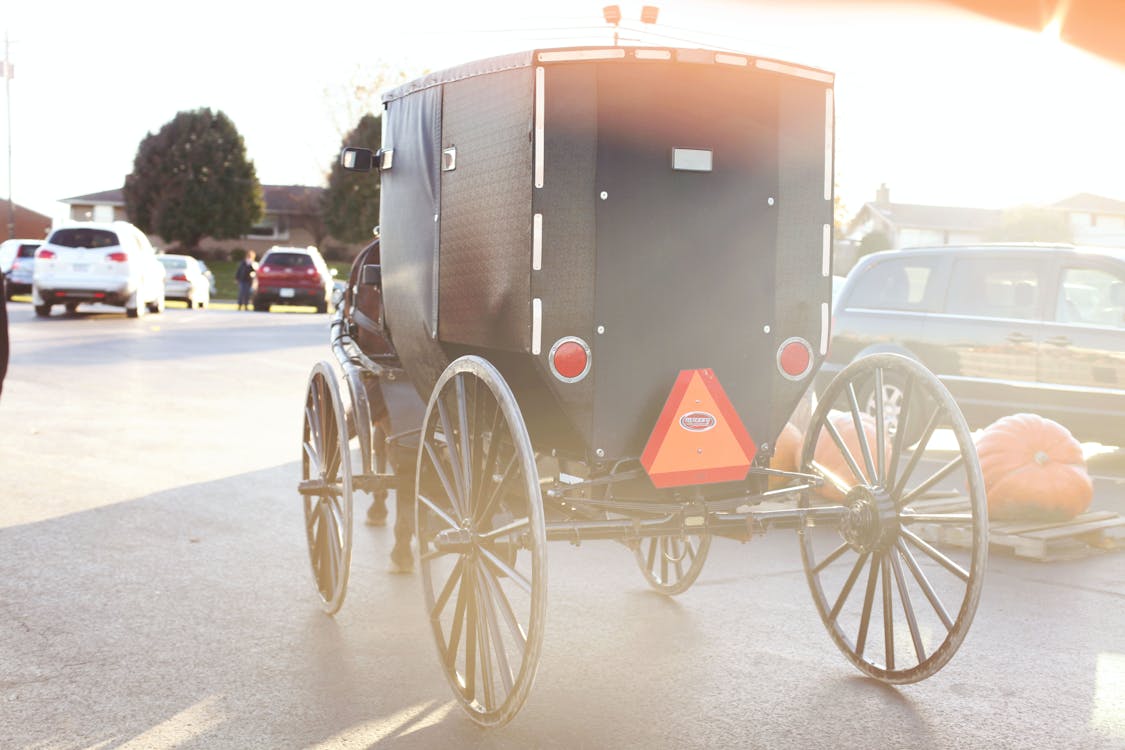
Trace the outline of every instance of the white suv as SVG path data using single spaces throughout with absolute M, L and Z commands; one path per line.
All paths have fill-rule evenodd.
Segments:
M 55 229 L 37 252 L 32 287 L 32 298 L 36 314 L 41 317 L 49 316 L 53 304 L 64 304 L 68 312 L 73 312 L 80 303 L 94 302 L 125 307 L 128 317 L 137 317 L 146 311 L 158 313 L 164 310 L 164 267 L 157 261 L 154 249 L 145 235 L 129 222 L 116 221 L 111 223 L 81 222 Z

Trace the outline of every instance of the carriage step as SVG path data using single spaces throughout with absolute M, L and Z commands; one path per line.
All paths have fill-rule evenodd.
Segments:
M 1067 521 L 991 521 L 989 533 L 990 547 L 1007 551 L 1018 557 L 1046 562 L 1081 558 L 1105 551 L 1125 549 L 1125 517 L 1110 511 L 1093 511 L 1081 514 Z M 970 548 L 973 539 L 970 525 L 920 524 L 912 528 L 927 542 Z M 952 499 L 926 500 L 911 504 L 917 513 L 946 513 L 969 512 L 968 501 Z

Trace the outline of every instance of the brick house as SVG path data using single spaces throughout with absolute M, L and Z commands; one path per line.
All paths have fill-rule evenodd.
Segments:
M 239 239 L 219 240 L 204 238 L 200 243 L 200 249 L 206 256 L 226 256 L 233 250 L 255 250 L 259 257 L 273 245 L 300 246 L 316 245 L 327 258 L 349 259 L 357 254 L 363 245 L 341 242 L 328 235 L 321 219 L 320 206 L 325 188 L 293 185 L 262 185 L 265 208 L 264 215 L 248 234 Z M 69 205 L 69 219 L 82 221 L 100 221 L 127 220 L 122 187 L 110 190 L 64 199 L 60 202 Z M 155 247 L 167 249 L 169 243 L 154 234 L 151 239 Z
M 7 199 L 3 199 L 0 203 L 0 241 L 16 238 L 21 239 L 44 239 L 49 232 L 52 226 L 51 218 L 15 203 L 11 204 L 14 215 L 14 237 L 9 235 L 9 222 L 12 217 L 9 212 L 9 203 Z

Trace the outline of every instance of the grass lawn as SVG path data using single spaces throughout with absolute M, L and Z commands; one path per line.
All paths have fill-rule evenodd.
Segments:
M 206 261 L 208 267 L 213 273 L 216 284 L 216 292 L 213 298 L 224 300 L 237 300 L 238 286 L 234 276 L 236 268 L 241 261 Z M 345 261 L 326 261 L 329 268 L 337 270 L 337 279 L 346 280 L 352 263 Z

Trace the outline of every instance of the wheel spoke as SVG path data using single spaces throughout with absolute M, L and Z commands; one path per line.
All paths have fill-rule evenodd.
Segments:
M 818 574 L 847 551 L 850 547 L 849 543 L 845 542 L 840 545 L 822 561 L 813 568 L 813 572 Z
M 856 655 L 862 657 L 865 647 L 866 639 L 872 611 L 875 587 L 878 577 L 878 560 L 872 556 L 870 565 L 867 585 L 856 644 Z
M 459 515 L 465 517 L 463 505 L 460 501 L 466 497 L 464 483 L 464 471 L 462 467 L 463 457 L 459 455 L 455 445 L 455 434 L 451 428 L 446 406 L 443 399 L 439 396 L 436 403 L 443 432 L 446 449 L 449 456 L 451 471 L 457 491 L 455 495 L 451 493 L 451 499 Z M 427 441 L 427 449 L 433 450 Z
M 656 537 L 652 537 L 649 541 L 649 548 L 646 563 L 646 569 L 654 575 L 656 574 L 656 570 L 655 566 L 657 549 L 659 541 Z
M 310 440 L 304 440 L 302 443 L 304 453 L 309 463 L 309 478 L 315 475 L 318 476 L 321 472 L 321 465 L 320 458 Z
M 456 666 L 456 659 L 467 618 L 469 594 L 467 592 L 466 578 L 467 568 L 462 568 L 459 583 L 457 587 L 457 597 L 450 629 L 449 639 L 446 645 L 444 656 L 445 663 L 448 669 L 453 670 Z
M 460 528 L 460 524 L 448 515 L 447 513 L 428 498 L 420 493 L 417 496 L 419 501 L 425 505 L 446 524 L 448 528 L 455 529 Z
M 859 556 L 851 572 L 838 596 L 837 600 L 829 615 L 829 620 L 834 621 L 836 620 L 854 585 L 860 573 L 862 568 L 870 553 L 862 552 Z
M 489 622 L 487 616 L 487 605 L 480 596 L 478 577 L 473 574 L 474 598 L 476 602 L 477 628 L 476 632 L 482 692 L 481 701 L 486 712 L 491 711 L 496 706 L 492 668 L 492 658 L 489 634 Z
M 847 388 L 847 394 L 855 431 L 866 470 L 866 474 L 855 473 L 858 482 L 863 483 L 866 476 L 866 484 L 875 485 L 878 481 L 875 467 L 873 463 L 869 444 L 859 408 L 858 401 L 853 384 L 849 382 Z M 883 395 L 878 393 L 877 399 L 880 403 Z
M 502 573 L 528 594 L 532 594 L 532 583 L 524 576 L 498 557 L 492 552 L 486 548 L 481 547 L 479 550 L 482 557 L 487 563 L 491 565 L 498 571 Z
M 897 586 L 900 599 L 910 633 L 918 665 L 926 661 L 926 654 L 919 630 L 916 617 L 899 559 L 895 554 L 888 552 L 887 557 L 889 558 Z
M 433 447 L 429 442 L 424 442 L 424 450 L 450 502 L 453 512 L 459 516 L 464 517 L 459 503 L 457 499 L 456 491 L 451 485 L 447 476 L 441 465 L 440 458 Z M 453 527 L 458 527 L 460 523 L 455 523 Z
M 454 378 L 460 443 L 460 465 L 463 472 L 462 485 L 466 511 L 471 515 L 472 507 L 474 481 L 470 449 L 470 437 L 468 417 L 468 406 L 466 398 L 464 383 L 464 375 L 460 374 Z
M 515 531 L 526 529 L 530 523 L 530 518 L 521 518 L 485 533 L 479 535 L 479 539 L 483 541 L 490 541 L 503 536 L 509 536 Z
M 442 590 L 431 609 L 430 616 L 432 620 L 436 620 L 440 616 L 452 593 L 461 579 L 464 565 L 464 557 L 459 557 Z
M 497 605 L 507 625 L 513 640 L 519 651 L 519 655 L 521 659 L 526 648 L 527 633 L 520 623 L 498 579 L 487 567 L 483 566 L 479 570 L 491 591 L 493 600 Z
M 461 589 L 461 593 L 467 600 L 467 607 L 465 631 L 466 654 L 465 669 L 466 696 L 470 701 L 474 699 L 476 694 L 476 676 L 477 646 L 479 638 L 479 630 L 477 610 L 477 604 L 474 587 L 475 570 L 473 566 L 469 566 L 466 571 L 464 580 Z
M 481 601 L 486 614 L 486 625 L 491 644 L 491 649 L 495 656 L 505 695 L 511 692 L 514 682 L 514 677 L 499 627 L 496 610 L 499 606 L 487 581 L 487 574 L 477 575 L 478 597 Z M 484 573 L 479 568 L 478 572 Z
M 928 444 L 929 440 L 937 426 L 942 410 L 939 405 L 931 415 L 925 429 L 914 450 L 906 467 L 901 474 L 895 487 L 891 494 L 896 498 L 901 496 L 908 481 L 925 452 L 925 448 Z
M 897 475 L 897 470 L 901 462 L 901 457 L 906 446 L 905 441 L 914 382 L 914 378 L 907 378 L 903 387 L 901 400 L 896 425 L 896 431 L 893 441 L 889 470 L 885 487 L 894 487 Z
M 862 483 L 864 479 L 864 474 L 831 420 L 826 420 L 823 425 L 828 431 L 830 436 L 837 447 L 852 473 L 856 483 Z M 840 488 L 839 482 L 843 479 L 838 478 L 831 480 Z M 858 424 L 858 435 L 866 435 Z M 852 485 L 845 484 L 844 495 Z M 866 444 L 866 439 L 860 439 L 861 446 Z M 833 476 L 830 472 L 826 472 L 828 476 Z M 850 395 L 854 400 L 854 392 Z
M 882 598 L 882 613 L 884 628 L 884 638 L 885 666 L 887 670 L 895 670 L 894 647 L 893 605 L 891 589 L 889 563 L 884 555 L 881 559 Z
M 898 499 L 896 503 L 900 508 L 904 507 L 912 501 L 925 493 L 943 479 L 947 477 L 955 470 L 963 465 L 964 457 L 962 454 L 958 454 L 955 458 L 951 460 L 942 467 L 930 477 Z
M 970 578 L 969 572 L 965 570 L 954 561 L 928 543 L 908 529 L 902 528 L 900 531 L 902 535 L 913 544 L 924 552 L 929 556 L 963 581 L 968 582 Z
M 904 512 L 899 515 L 900 523 L 915 524 L 913 523 L 944 524 L 963 525 L 967 523 L 972 523 L 973 519 L 972 514 L 966 513 L 954 513 L 948 514 Z
M 493 489 L 487 501 L 480 507 L 480 514 L 474 516 L 474 520 L 479 523 L 484 522 L 489 518 L 495 503 L 517 463 L 518 456 L 513 454 L 502 474 L 500 480 Z
M 953 621 L 944 607 L 937 594 L 912 554 L 900 538 L 896 542 L 896 546 L 900 555 L 907 565 L 919 586 L 944 625 L 949 632 L 953 629 Z
M 849 485 L 840 477 L 819 463 L 814 460 L 809 462 L 812 469 L 836 488 L 842 495 L 846 496 L 851 490 L 853 485 Z M 826 423 L 826 426 L 832 429 L 830 423 Z
M 876 437 L 876 462 L 874 483 L 885 486 L 886 482 L 886 441 L 884 380 L 882 368 L 876 368 L 874 373 L 876 398 L 875 403 Z

